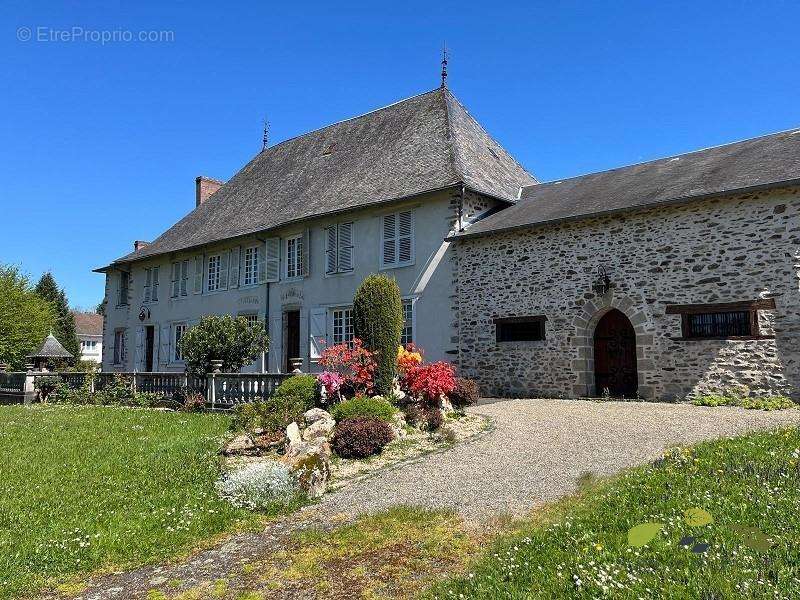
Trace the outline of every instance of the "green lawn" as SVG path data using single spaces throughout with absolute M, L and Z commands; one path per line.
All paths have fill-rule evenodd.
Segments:
M 433 598 L 613 598 L 617 599 L 688 598 L 703 600 L 730 598 L 800 598 L 800 432 L 795 428 L 708 443 L 673 453 L 652 466 L 635 469 L 609 481 L 586 485 L 582 494 L 551 507 L 522 526 L 521 533 L 503 538 L 465 574 L 434 588 L 428 595 Z M 629 545 L 629 529 L 648 522 L 664 525 L 650 542 L 640 547 Z M 709 514 L 696 511 L 688 518 L 684 511 L 700 508 Z
M 52 578 L 59 582 L 73 575 L 113 565 L 124 566 L 161 559 L 190 549 L 200 540 L 229 529 L 249 514 L 218 500 L 213 487 L 219 471 L 218 447 L 220 438 L 228 428 L 228 417 L 217 415 L 171 413 L 142 409 L 40 405 L 29 408 L 16 406 L 0 408 L 0 597 L 8 598 L 36 589 Z

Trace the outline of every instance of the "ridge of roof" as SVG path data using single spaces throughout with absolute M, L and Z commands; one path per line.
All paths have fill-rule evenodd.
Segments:
M 449 239 L 461 239 L 531 227 L 548 225 L 658 206 L 673 205 L 740 192 L 753 191 L 796 185 L 800 179 L 800 128 L 790 128 L 782 131 L 643 162 L 524 187 L 519 201 L 513 206 L 488 217 Z

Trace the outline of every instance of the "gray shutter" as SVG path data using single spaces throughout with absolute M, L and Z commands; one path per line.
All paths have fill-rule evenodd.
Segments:
M 229 264 L 230 256 L 230 251 L 225 251 L 220 254 L 219 289 L 228 289 Z
M 203 283 L 203 264 L 204 262 L 203 255 L 199 255 L 194 258 L 194 286 L 193 293 L 198 294 L 202 293 Z
M 302 276 L 306 277 L 310 275 L 310 257 L 311 253 L 310 242 L 310 229 L 305 229 L 302 236 L 301 261 Z
M 391 265 L 395 264 L 397 260 L 396 241 L 396 214 L 391 214 L 382 216 L 382 258 L 381 260 L 383 265 Z
M 414 234 L 413 219 L 413 211 L 406 211 L 399 213 L 398 232 L 398 263 L 407 263 L 413 261 Z
M 170 296 L 173 298 L 177 297 L 179 292 L 178 283 L 178 263 L 174 262 L 171 265 L 170 277 L 171 287 Z
M 326 273 L 331 274 L 337 272 L 337 226 L 335 225 L 326 228 Z
M 189 265 L 189 260 L 184 260 L 180 262 L 180 296 L 187 296 L 187 289 L 189 274 L 188 275 Z
M 136 327 L 136 343 L 135 348 L 133 370 L 137 371 L 142 370 L 144 359 L 143 345 L 144 345 L 144 327 Z
M 339 223 L 338 242 L 338 267 L 340 271 L 348 271 L 353 269 L 353 223 Z
M 314 361 L 319 359 L 326 345 L 327 325 L 326 323 L 327 309 L 323 308 L 315 308 L 310 311 L 309 335 L 310 349 L 310 359 Z
M 145 271 L 145 277 L 146 279 L 144 289 L 144 303 L 150 302 L 151 296 L 152 269 L 148 268 Z
M 231 250 L 230 265 L 229 287 L 233 289 L 239 287 L 240 259 L 241 246 L 237 246 Z
M 157 266 L 152 268 L 152 285 L 151 298 L 154 302 L 158 301 L 158 291 L 160 272 L 160 267 Z
M 279 281 L 280 275 L 280 238 L 268 238 L 265 242 L 265 282 L 275 282 Z
M 169 353 L 170 343 L 169 345 L 171 330 L 170 325 L 164 325 L 159 328 L 159 340 L 158 349 L 159 347 L 158 363 L 166 367 L 173 360 Z

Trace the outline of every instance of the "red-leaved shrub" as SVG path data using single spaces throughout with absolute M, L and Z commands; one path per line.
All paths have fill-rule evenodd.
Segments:
M 325 369 L 339 374 L 343 379 L 345 385 L 355 393 L 369 395 L 373 390 L 376 363 L 373 354 L 363 346 L 362 340 L 355 338 L 350 342 L 327 347 L 322 353 L 319 362 Z
M 336 426 L 331 442 L 332 450 L 342 458 L 363 458 L 380 453 L 383 449 L 394 437 L 393 431 L 386 421 L 372 417 L 356 417 L 340 421 Z
M 402 384 L 404 388 L 413 395 L 429 401 L 435 401 L 440 394 L 447 395 L 455 389 L 455 370 L 448 362 L 436 362 L 411 368 L 404 373 Z
M 460 378 L 456 378 L 456 384 L 454 388 L 448 396 L 449 399 L 454 407 L 461 408 L 476 404 L 480 397 L 479 385 L 473 379 Z

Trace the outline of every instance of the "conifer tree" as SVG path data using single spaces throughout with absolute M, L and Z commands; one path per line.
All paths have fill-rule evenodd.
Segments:
M 49 302 L 52 306 L 56 316 L 56 322 L 54 326 L 53 334 L 67 351 L 73 354 L 76 361 L 80 359 L 80 343 L 77 337 L 74 316 L 71 311 L 64 290 L 59 288 L 52 274 L 48 272 L 41 277 L 34 290 L 37 295 Z

